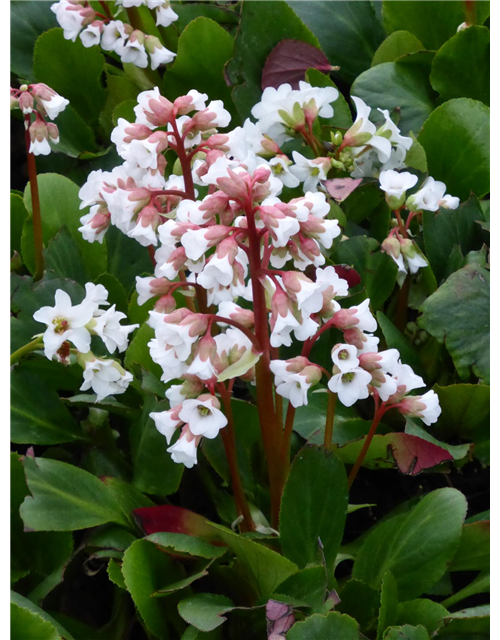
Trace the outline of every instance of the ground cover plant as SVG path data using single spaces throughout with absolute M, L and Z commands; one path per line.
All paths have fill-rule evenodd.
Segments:
M 58 2 L 12 2 L 11 386 L 11 637 L 17 640 L 233 639 L 346 640 L 474 640 L 489 636 L 489 3 L 452 1 L 239 2 L 95 1 L 62 0 Z

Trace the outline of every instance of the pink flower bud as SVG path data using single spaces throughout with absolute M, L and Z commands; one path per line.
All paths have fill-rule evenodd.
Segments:
M 18 99 L 19 107 L 23 112 L 24 114 L 28 114 L 32 112 L 34 107 L 34 99 L 32 95 L 27 91 L 21 93 Z
M 160 313 L 169 314 L 176 310 L 176 302 L 171 293 L 163 296 L 157 300 L 154 307 L 155 311 Z
M 47 129 L 48 135 L 51 139 L 54 144 L 57 144 L 59 141 L 59 131 L 57 125 L 53 123 L 48 123 L 47 125 Z

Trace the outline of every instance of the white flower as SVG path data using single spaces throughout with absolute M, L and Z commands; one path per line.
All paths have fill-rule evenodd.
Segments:
M 294 329 L 298 328 L 300 324 L 289 309 L 285 317 L 278 313 L 275 324 L 270 337 L 270 342 L 272 347 L 291 346 L 292 342 L 290 334 Z
M 49 155 L 51 152 L 51 148 L 47 137 L 41 138 L 37 137 L 31 140 L 29 149 L 29 153 L 36 155 L 34 156 L 43 155 Z
M 96 241 L 101 244 L 107 231 L 109 224 L 109 216 L 105 215 L 100 212 L 100 205 L 98 204 L 92 206 L 89 213 L 81 217 L 80 220 L 82 226 L 78 228 L 84 239 L 91 243 Z
M 354 311 L 354 316 L 358 322 L 354 326 L 361 331 L 372 332 L 377 329 L 377 323 L 375 319 L 371 313 L 369 307 L 370 300 L 366 299 L 360 304 L 349 308 L 349 311 Z
M 448 194 L 446 194 L 440 199 L 439 203 L 440 207 L 447 209 L 457 209 L 460 203 L 460 199 L 458 197 L 454 197 Z
M 224 128 L 228 126 L 230 122 L 231 118 L 230 114 L 224 107 L 223 100 L 215 100 L 208 103 L 207 109 L 209 113 L 215 114 L 216 118 L 210 122 L 211 126 L 217 128 Z
M 178 412 L 175 408 L 168 411 L 156 412 L 152 412 L 149 414 L 155 423 L 156 428 L 166 439 L 169 445 L 176 430 L 182 423 L 178 416 Z
M 205 437 L 211 439 L 216 438 L 221 428 L 227 426 L 227 419 L 218 407 L 219 403 L 215 396 L 208 396 L 205 394 L 196 399 L 187 399 L 182 404 L 182 408 L 179 414 L 179 418 L 188 425 L 190 431 L 193 435 Z
M 353 370 L 359 366 L 359 360 L 357 356 L 357 350 L 354 345 L 344 344 L 337 344 L 332 351 L 332 361 L 337 366 L 341 373 L 345 373 Z
M 50 361 L 65 341 L 71 342 L 81 353 L 87 353 L 90 349 L 91 335 L 85 326 L 91 320 L 97 305 L 92 301 L 85 299 L 81 304 L 73 306 L 70 296 L 59 288 L 55 294 L 55 307 L 46 306 L 39 309 L 33 316 L 36 321 L 46 324 L 47 328 L 43 336 L 44 350 L 46 356 Z
M 298 357 L 287 361 L 279 360 L 273 360 L 270 364 L 270 369 L 274 373 L 275 377 L 276 392 L 283 397 L 287 398 L 295 408 L 308 404 L 307 391 L 321 379 L 321 371 L 319 367 L 313 365 L 305 358 Z
M 58 23 L 63 29 L 63 34 L 65 39 L 75 42 L 79 33 L 83 27 L 84 17 L 80 12 L 76 6 L 66 0 L 61 0 L 63 1 L 52 4 L 50 8 L 55 13 Z
M 416 211 L 420 210 L 437 211 L 440 206 L 453 209 L 458 207 L 459 203 L 459 199 L 446 194 L 446 186 L 443 182 L 437 181 L 433 178 L 429 176 L 425 181 L 420 189 L 408 199 L 407 206 L 412 210 Z
M 324 168 L 325 164 L 324 159 L 318 159 L 310 160 L 306 158 L 301 154 L 296 151 L 292 152 L 293 159 L 295 164 L 290 167 L 290 171 L 299 181 L 304 183 L 304 191 L 315 191 L 320 180 L 326 180 L 327 176 Z
M 133 378 L 132 374 L 126 371 L 115 360 L 106 360 L 95 358 L 86 361 L 83 375 L 84 381 L 79 390 L 85 391 L 91 388 L 97 395 L 96 401 L 99 402 L 109 395 L 116 395 L 124 393 L 129 385 Z
M 399 173 L 393 170 L 382 171 L 379 177 L 380 187 L 388 196 L 393 196 L 398 199 L 402 198 L 406 191 L 412 188 L 418 181 L 418 177 L 408 172 Z
M 394 378 L 397 380 L 398 387 L 405 387 L 401 390 L 406 394 L 415 389 L 425 387 L 425 384 L 422 378 L 414 373 L 412 369 L 409 365 L 398 363 L 394 368 L 392 373 Z
M 178 15 L 172 9 L 169 2 L 164 2 L 156 8 L 156 25 L 159 26 L 167 27 L 169 26 L 178 19 Z
M 84 47 L 89 48 L 96 45 L 99 45 L 101 39 L 102 27 L 102 23 L 98 22 L 97 23 L 88 25 L 86 29 L 80 33 L 80 38 Z
M 345 279 L 339 277 L 334 267 L 333 266 L 329 266 L 322 269 L 320 268 L 316 269 L 316 283 L 321 284 L 321 291 L 328 291 L 332 297 L 343 297 L 348 295 L 349 285 Z
M 358 400 L 367 398 L 369 395 L 368 385 L 370 384 L 372 376 L 366 371 L 360 368 L 354 368 L 350 372 L 334 374 L 328 383 L 328 387 L 332 392 L 337 393 L 340 400 L 347 407 L 351 406 Z
M 150 53 L 151 63 L 151 69 L 155 70 L 161 65 L 167 64 L 173 61 L 176 56 L 176 54 L 170 51 L 166 48 L 162 46 L 163 47 L 155 47 L 153 51 Z
M 110 304 L 107 300 L 109 294 L 106 288 L 101 284 L 96 285 L 90 282 L 85 284 L 86 297 L 84 301 L 95 304 L 97 306 L 107 306 Z
M 376 135 L 380 136 L 387 137 L 397 150 L 402 152 L 402 159 L 404 159 L 406 155 L 406 151 L 410 149 L 414 141 L 409 137 L 401 136 L 400 130 L 390 117 L 389 111 L 378 108 L 378 109 L 383 115 L 386 121 L 379 128 Z
M 138 324 L 130 325 L 120 325 L 120 320 L 127 318 L 124 313 L 116 311 L 115 304 L 99 316 L 95 317 L 95 324 L 92 328 L 93 332 L 101 338 L 109 352 L 113 354 L 116 349 L 122 353 L 128 346 L 128 335 L 140 326 Z
M 131 63 L 140 68 L 146 68 L 148 65 L 148 59 L 145 47 L 143 43 L 136 39 L 133 40 L 129 39 L 123 44 L 115 45 L 115 50 L 121 58 L 122 62 L 127 63 Z
M 134 112 L 136 116 L 136 123 L 145 125 L 152 129 L 157 128 L 147 119 L 146 113 L 151 111 L 149 104 L 151 100 L 159 101 L 161 94 L 158 87 L 154 87 L 153 89 L 141 92 L 137 97 L 137 104 L 134 108 Z
M 190 229 L 185 232 L 181 239 L 181 243 L 186 251 L 186 255 L 190 260 L 197 261 L 205 254 L 208 249 L 210 244 L 210 240 L 206 238 L 207 232 L 207 228 L 201 228 L 196 230 Z
M 281 181 L 286 187 L 293 188 L 297 187 L 300 183 L 299 178 L 292 173 L 286 161 L 283 157 L 275 157 L 270 160 L 269 164 L 273 172 L 273 175 Z
M 197 439 L 186 429 L 174 444 L 167 448 L 167 451 L 172 455 L 172 460 L 176 463 L 184 464 L 188 468 L 192 468 L 197 462 Z
M 387 162 L 391 155 L 392 146 L 388 138 L 382 136 L 376 135 L 376 127 L 369 119 L 371 108 L 363 102 L 360 98 L 353 96 L 352 99 L 356 106 L 357 116 L 352 128 L 346 133 L 346 138 L 352 137 L 353 152 L 355 156 L 362 152 L 365 148 L 367 144 L 374 149 L 381 163 Z
M 174 349 L 168 346 L 165 341 L 156 338 L 151 340 L 148 344 L 150 351 L 151 358 L 162 368 L 163 372 L 161 380 L 166 383 L 179 378 L 185 374 L 188 367 L 184 362 L 178 358 Z
M 407 396 L 400 402 L 399 407 L 402 414 L 412 417 L 421 418 L 428 427 L 436 421 L 441 413 L 441 408 L 439 404 L 439 398 L 435 392 L 432 390 L 421 396 Z
M 106 51 L 122 50 L 123 47 L 128 37 L 124 23 L 119 20 L 111 20 L 108 24 L 104 25 L 103 32 L 101 39 L 101 48 Z

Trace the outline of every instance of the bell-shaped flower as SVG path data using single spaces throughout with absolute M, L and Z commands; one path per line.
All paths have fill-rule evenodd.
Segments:
M 297 151 L 292 152 L 294 164 L 290 168 L 290 172 L 301 182 L 303 182 L 303 187 L 305 192 L 316 190 L 317 186 L 321 180 L 326 180 L 328 172 L 331 167 L 331 158 L 321 158 L 309 159 L 305 157 Z
M 386 198 L 390 208 L 397 209 L 401 207 L 404 203 L 406 191 L 412 188 L 418 182 L 418 177 L 408 172 L 398 172 L 393 170 L 381 171 L 379 178 L 380 187 L 386 194 Z
M 295 358 L 287 360 L 272 360 L 269 366 L 275 377 L 276 392 L 283 397 L 289 399 L 291 404 L 296 408 L 308 404 L 308 399 L 307 394 L 309 389 L 320 381 L 322 374 L 320 367 L 313 364 L 306 358 L 300 356 Z
M 105 398 L 112 395 L 118 395 L 125 392 L 133 378 L 132 374 L 123 369 L 118 361 L 97 358 L 91 353 L 84 356 L 79 354 L 78 359 L 80 363 L 84 368 L 83 376 L 84 380 L 80 390 L 85 391 L 91 389 L 97 394 L 96 402 L 100 402 Z
M 205 437 L 211 439 L 216 438 L 220 430 L 225 427 L 228 421 L 224 414 L 220 411 L 220 404 L 218 400 L 215 396 L 208 394 L 203 394 L 195 399 L 187 399 L 182 404 L 182 408 L 179 414 L 179 418 L 188 425 L 190 431 L 193 435 Z
M 342 372 L 334 373 L 327 385 L 331 391 L 337 394 L 339 399 L 345 406 L 350 407 L 358 400 L 367 398 L 369 395 L 368 385 L 371 383 L 372 375 L 363 369 L 358 367 L 346 372 Z
M 85 48 L 89 48 L 100 44 L 101 36 L 103 32 L 104 27 L 104 23 L 98 19 L 92 23 L 85 28 L 80 34 L 80 38 L 82 43 Z
M 95 316 L 89 327 L 93 333 L 100 336 L 108 350 L 112 354 L 117 348 L 120 353 L 126 350 L 128 346 L 128 335 L 140 326 L 138 324 L 130 325 L 121 325 L 120 321 L 126 318 L 125 314 L 116 310 L 114 305 L 100 315 Z
M 149 415 L 153 420 L 158 431 L 165 436 L 168 445 L 169 444 L 177 428 L 183 425 L 183 421 L 179 419 L 179 413 L 182 407 L 180 405 L 174 405 L 173 408 L 167 411 L 157 412 L 151 412 Z
M 338 344 L 333 347 L 331 354 L 333 362 L 342 374 L 343 373 L 353 370 L 359 366 L 360 362 L 357 356 L 357 349 L 354 345 L 344 344 Z
M 366 299 L 359 305 L 354 306 L 347 309 L 342 309 L 335 313 L 333 320 L 334 326 L 344 331 L 351 328 L 356 328 L 362 331 L 370 332 L 375 331 L 377 327 L 377 323 L 369 309 L 370 300 Z
M 439 402 L 439 398 L 433 390 L 430 390 L 422 396 L 407 396 L 400 401 L 398 409 L 403 415 L 420 418 L 428 426 L 429 426 L 437 421 L 441 413 L 441 408 Z
M 91 243 L 96 241 L 101 244 L 108 229 L 110 224 L 110 215 L 106 208 L 103 208 L 102 205 L 97 204 L 92 206 L 89 213 L 81 217 L 80 220 L 82 226 L 78 229 L 85 240 Z
M 197 462 L 197 447 L 201 438 L 196 436 L 191 433 L 187 425 L 183 427 L 180 437 L 174 444 L 167 448 L 167 452 L 171 453 L 172 460 L 176 463 L 184 464 L 188 468 L 192 468 Z

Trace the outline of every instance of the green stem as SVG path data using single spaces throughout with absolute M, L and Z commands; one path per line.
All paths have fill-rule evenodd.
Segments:
M 362 448 L 350 472 L 348 479 L 348 488 L 350 489 L 356 477 L 369 449 L 379 423 L 385 412 L 385 406 L 383 403 L 379 408 L 377 404 L 373 421 L 365 440 Z
M 328 400 L 326 420 L 325 427 L 324 444 L 325 448 L 330 449 L 332 445 L 333 429 L 334 423 L 335 409 L 337 394 L 336 394 L 328 390 Z
M 43 344 L 43 338 L 40 336 L 33 340 L 17 350 L 11 354 L 10 358 L 10 362 L 11 366 L 15 364 L 24 356 L 41 348 Z
M 37 176 L 35 156 L 29 151 L 31 142 L 29 130 L 30 122 L 30 114 L 25 115 L 25 137 L 29 180 L 30 184 L 32 207 L 33 234 L 34 240 L 35 266 L 34 281 L 42 279 L 44 271 L 44 264 L 42 226 L 40 203 Z

